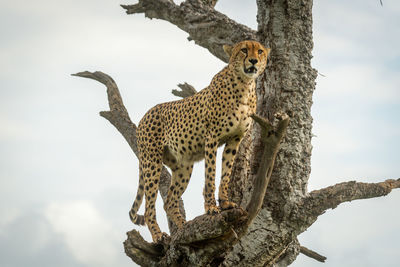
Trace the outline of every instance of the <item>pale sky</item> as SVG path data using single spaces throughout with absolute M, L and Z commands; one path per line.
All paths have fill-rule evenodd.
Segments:
M 107 72 L 118 84 L 132 120 L 137 123 L 147 110 L 156 104 L 177 99 L 170 92 L 177 84 L 185 81 L 200 89 L 208 85 L 211 78 L 225 65 L 206 50 L 187 40 L 187 33 L 164 21 L 145 19 L 143 15 L 126 16 L 118 1 L 54 1 L 46 0 L 30 1 L 0 1 L 0 213 L 0 267 L 62 267 L 135 266 L 124 253 L 122 244 L 129 230 L 138 228 L 147 240 L 151 240 L 147 228 L 132 225 L 127 215 L 136 194 L 138 175 L 138 161 L 123 138 L 109 122 L 99 116 L 97 112 L 108 109 L 105 87 L 98 82 L 69 75 L 83 70 Z M 314 1 L 314 58 L 312 64 L 323 76 L 318 76 L 312 112 L 314 118 L 312 168 L 308 189 L 312 190 L 350 180 L 377 182 L 400 177 L 399 151 L 400 147 L 400 3 L 395 0 L 383 0 L 383 8 L 377 0 L 330 1 Z M 386 197 L 344 204 L 320 217 L 318 221 L 299 237 L 301 244 L 328 257 L 327 263 L 321 264 L 300 254 L 293 267 L 398 266 L 400 227 L 400 189 Z M 183 196 L 189 220 L 203 213 L 203 162 L 196 166 L 189 187 Z M 256 30 L 256 1 L 220 0 L 215 8 Z M 166 218 L 159 198 L 157 215 L 162 229 L 167 232 Z

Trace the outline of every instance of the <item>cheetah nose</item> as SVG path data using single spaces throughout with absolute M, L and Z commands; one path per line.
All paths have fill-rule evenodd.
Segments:
M 249 62 L 253 64 L 254 65 L 259 61 L 256 59 L 249 59 Z

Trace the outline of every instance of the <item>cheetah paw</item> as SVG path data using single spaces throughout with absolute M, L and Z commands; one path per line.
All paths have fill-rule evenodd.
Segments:
M 225 210 L 234 208 L 238 207 L 236 206 L 238 205 L 233 202 L 231 202 L 227 200 L 220 200 L 220 208 L 223 210 Z
M 220 208 L 215 205 L 211 205 L 206 207 L 206 212 L 207 214 L 212 215 L 220 213 Z
M 159 232 L 161 233 L 157 233 L 152 236 L 153 242 L 156 243 L 160 244 L 161 243 L 165 243 L 171 238 L 164 232 Z
M 185 220 L 181 218 L 182 219 L 175 220 L 175 221 L 173 220 L 178 229 L 181 229 L 186 222 Z

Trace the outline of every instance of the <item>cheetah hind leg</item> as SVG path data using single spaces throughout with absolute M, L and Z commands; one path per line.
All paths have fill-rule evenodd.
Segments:
M 165 203 L 164 208 L 169 218 L 175 223 L 178 228 L 182 228 L 185 221 L 179 209 L 179 199 L 182 195 L 186 189 L 192 173 L 193 168 L 193 164 L 181 164 L 173 168 L 171 184 L 168 193 L 167 199 Z
M 162 168 L 161 158 L 159 159 L 154 157 L 150 157 L 152 161 L 143 162 L 142 166 L 143 174 L 145 181 L 145 198 L 146 202 L 145 207 L 145 213 L 144 217 L 147 225 L 152 236 L 153 242 L 162 242 L 167 235 L 166 233 L 162 233 L 157 222 L 156 217 L 156 211 L 155 206 L 158 193 L 159 182 Z

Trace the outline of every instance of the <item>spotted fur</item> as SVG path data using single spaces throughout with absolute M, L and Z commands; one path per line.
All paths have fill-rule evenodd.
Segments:
M 155 208 L 162 165 L 163 163 L 172 170 L 172 179 L 164 207 L 169 218 L 180 228 L 185 222 L 179 211 L 179 198 L 184 192 L 190 179 L 194 162 L 205 159 L 205 185 L 203 193 L 205 201 L 204 206 L 206 212 L 210 214 L 217 213 L 222 209 L 234 208 L 236 205 L 228 200 L 228 188 L 233 162 L 242 138 L 250 127 L 251 121 L 250 115 L 254 113 L 256 109 L 255 79 L 264 71 L 270 49 L 264 48 L 260 43 L 253 41 L 244 41 L 232 46 L 224 46 L 224 50 L 230 57 L 229 65 L 214 76 L 209 86 L 194 95 L 181 100 L 159 104 L 148 111 L 140 121 L 137 131 L 137 136 L 139 152 L 139 186 L 136 198 L 130 212 L 130 218 L 136 224 L 142 224 L 146 223 L 155 242 L 161 240 L 162 234 L 156 220 Z M 225 143 L 222 161 L 222 175 L 219 190 L 219 208 L 215 203 L 215 176 L 217 148 Z M 146 201 L 144 217 L 137 214 L 144 195 Z

